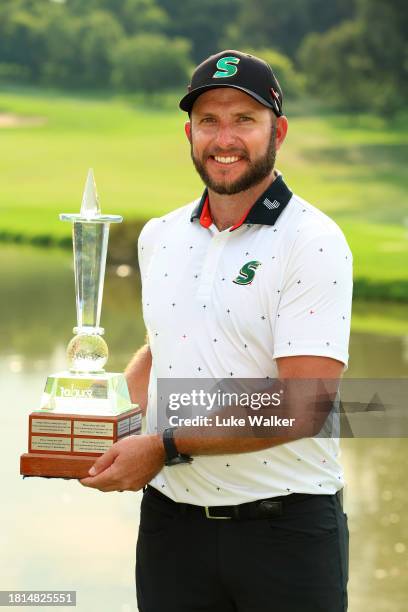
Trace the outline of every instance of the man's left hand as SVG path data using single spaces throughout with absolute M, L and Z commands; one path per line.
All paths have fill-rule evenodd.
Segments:
M 98 489 L 103 492 L 120 491 L 137 491 L 145 485 L 160 471 L 164 463 L 164 450 L 161 438 L 157 435 L 133 435 L 117 442 L 106 452 L 96 460 L 89 472 L 90 476 L 80 480 L 81 485 Z

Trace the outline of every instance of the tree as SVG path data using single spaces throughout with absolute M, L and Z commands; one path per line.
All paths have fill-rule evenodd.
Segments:
M 363 108 L 368 104 L 370 93 L 367 87 L 366 83 L 370 70 L 370 62 L 362 55 L 361 34 L 361 25 L 357 22 L 348 21 L 322 35 L 312 34 L 306 37 L 299 53 L 299 59 L 306 77 L 307 90 L 318 98 L 326 100 L 332 105 L 354 111 Z
M 311 32 L 323 32 L 331 27 L 352 16 L 354 12 L 354 0 L 291 0 L 287 3 L 280 0 L 251 0 L 251 2 L 242 2 L 236 22 L 229 24 L 228 33 L 228 45 L 239 49 L 244 45 L 256 48 L 272 47 L 287 55 L 295 60 L 297 50 L 305 35 Z
M 79 28 L 78 35 L 79 48 L 82 55 L 83 68 L 83 72 L 81 76 L 81 81 L 88 86 L 103 87 L 109 85 L 112 69 L 112 56 L 113 50 L 116 45 L 122 39 L 124 34 L 121 26 L 112 14 L 108 12 L 99 11 L 95 11 L 82 20 Z
M 303 92 L 304 88 L 303 78 L 299 73 L 295 71 L 293 63 L 289 58 L 273 49 L 264 48 L 256 49 L 250 49 L 244 48 L 243 51 L 259 57 L 268 63 L 271 67 L 282 89 L 284 99 L 289 98 L 296 98 Z
M 160 90 L 170 89 L 184 84 L 188 81 L 190 70 L 190 61 L 189 56 L 190 46 L 188 42 L 182 39 L 170 39 L 161 35 L 146 34 L 124 39 L 118 45 L 113 54 L 113 72 L 112 79 L 115 86 L 128 91 L 140 91 L 150 93 Z
M 405 106 L 408 99 L 408 45 L 406 41 L 407 12 L 403 10 L 400 0 L 358 0 L 356 21 L 345 21 L 341 26 L 336 27 L 321 35 L 314 34 L 307 36 L 299 52 L 300 62 L 307 77 L 306 81 L 309 89 L 320 97 L 329 101 L 332 105 L 349 110 L 370 111 L 391 115 Z
M 169 24 L 169 20 L 165 11 L 158 6 L 154 0 L 124 0 L 122 12 L 123 18 L 123 25 L 126 31 L 130 34 L 164 33 Z
M 51 13 L 44 28 L 44 36 L 47 47 L 46 59 L 43 64 L 41 74 L 42 82 L 65 87 L 70 87 L 77 86 L 81 81 L 81 76 L 84 72 L 84 65 L 82 53 L 78 44 L 79 40 L 80 22 L 77 18 L 66 14 L 62 9 L 60 14 L 58 11 Z
M 1 64 L 18 65 L 25 67 L 26 73 L 31 80 L 36 80 L 40 72 L 42 63 L 45 56 L 45 42 L 42 35 L 43 22 L 41 17 L 26 10 L 21 2 L 14 6 L 9 3 L 2 7 L 0 14 L 0 60 Z
M 83 17 L 91 14 L 98 10 L 110 13 L 120 24 L 125 32 L 129 35 L 148 33 L 162 33 L 168 25 L 168 18 L 166 12 L 159 7 L 155 0 L 67 0 L 67 7 L 71 14 Z
M 364 55 L 370 60 L 369 80 L 373 89 L 373 108 L 386 112 L 393 112 L 407 105 L 408 97 L 408 13 L 405 0 L 357 0 L 357 16 L 361 25 L 364 48 Z
M 167 32 L 169 36 L 180 36 L 190 40 L 192 44 L 192 57 L 196 62 L 200 62 L 210 55 L 221 51 L 224 46 L 224 39 L 228 26 L 235 21 L 240 7 L 243 0 L 185 0 L 181 2 L 174 0 L 157 0 L 158 5 L 167 12 L 170 20 Z

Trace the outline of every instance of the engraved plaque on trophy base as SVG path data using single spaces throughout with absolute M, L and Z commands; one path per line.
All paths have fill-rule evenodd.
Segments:
M 137 407 L 117 415 L 89 415 L 62 413 L 47 413 L 42 410 L 33 412 L 29 416 L 29 452 L 20 457 L 20 473 L 25 476 L 35 476 L 73 478 L 77 479 L 86 477 L 96 458 L 104 453 L 116 442 L 127 436 L 140 433 L 142 420 L 141 408 Z

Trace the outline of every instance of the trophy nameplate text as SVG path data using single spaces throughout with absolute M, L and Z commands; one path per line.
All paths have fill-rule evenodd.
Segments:
M 20 473 L 25 476 L 35 476 L 73 478 L 86 477 L 96 458 L 105 452 L 117 441 L 127 436 L 140 433 L 142 416 L 140 408 L 131 402 L 125 377 L 120 373 L 108 373 L 103 369 L 108 357 L 108 348 L 103 337 L 104 330 L 100 325 L 101 309 L 110 223 L 122 222 L 122 216 L 102 215 L 98 201 L 92 169 L 87 178 L 80 214 L 60 214 L 60 220 L 72 222 L 77 319 L 77 325 L 74 329 L 74 336 L 68 345 L 67 353 L 70 369 L 48 376 L 39 410 L 32 412 L 29 417 L 29 433 L 28 452 L 20 457 Z

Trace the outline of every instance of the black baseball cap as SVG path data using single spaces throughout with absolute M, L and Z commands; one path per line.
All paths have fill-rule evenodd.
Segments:
M 283 112 L 282 108 L 283 94 L 277 79 L 268 63 L 255 56 L 235 50 L 225 50 L 208 58 L 199 65 L 193 73 L 191 83 L 188 87 L 188 93 L 180 100 L 179 107 L 190 114 L 194 103 L 201 94 L 211 89 L 223 87 L 230 87 L 243 91 L 262 104 L 272 109 L 277 116 L 281 116 Z

